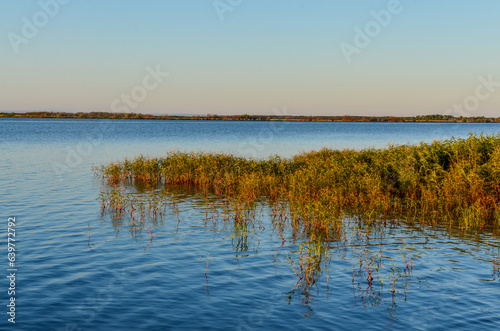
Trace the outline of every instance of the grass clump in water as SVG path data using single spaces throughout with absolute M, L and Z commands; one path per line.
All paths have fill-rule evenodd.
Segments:
M 417 220 L 427 223 L 455 223 L 464 229 L 497 228 L 500 224 L 500 214 L 498 210 L 500 199 L 500 136 L 471 135 L 465 139 L 454 139 L 414 145 L 392 146 L 384 149 L 340 150 L 324 149 L 297 155 L 291 158 L 272 157 L 262 160 L 244 158 L 228 154 L 172 152 L 163 157 L 149 158 L 143 156 L 95 168 L 96 173 L 112 183 L 128 182 L 145 183 L 149 185 L 184 186 L 193 187 L 229 200 L 236 205 L 249 204 L 263 198 L 286 207 L 293 228 L 299 227 L 311 237 L 326 240 L 337 240 L 342 234 L 339 222 L 347 216 L 357 216 L 366 220 L 395 219 Z

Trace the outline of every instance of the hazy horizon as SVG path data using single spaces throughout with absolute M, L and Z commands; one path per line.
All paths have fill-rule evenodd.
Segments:
M 125 112 L 155 114 L 284 115 L 301 115 L 410 116 L 430 114 L 498 117 L 500 113 L 500 66 L 497 61 L 500 48 L 496 37 L 500 27 L 500 2 L 492 0 L 472 1 L 372 1 L 224 0 L 184 1 L 117 1 L 38 0 L 0 2 L 1 33 L 3 37 L 0 49 L 2 78 L 0 82 L 0 111 Z

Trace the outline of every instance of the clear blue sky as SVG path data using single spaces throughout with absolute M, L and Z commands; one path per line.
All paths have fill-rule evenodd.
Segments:
M 469 103 L 463 114 L 473 116 L 500 116 L 500 84 L 480 88 L 480 99 L 475 96 L 480 76 L 500 82 L 500 0 L 401 0 L 393 14 L 389 10 L 391 1 L 345 0 L 147 0 L 39 0 L 56 12 L 51 18 L 36 0 L 0 0 L 0 111 L 112 111 L 112 105 L 143 113 L 162 113 L 273 114 L 273 108 L 287 107 L 289 113 L 299 115 L 406 115 L 446 113 L 456 104 Z M 160 84 L 148 77 L 147 66 L 169 73 Z M 369 44 L 358 35 L 357 29 L 370 28 Z M 383 11 L 391 13 L 379 24 L 371 13 Z M 34 36 L 26 27 L 26 22 L 40 26 Z M 134 90 L 136 94 L 128 104 L 120 98 Z M 143 96 L 145 77 L 150 90 Z M 57 1 L 69 3 L 53 7 Z M 219 13 L 213 4 L 219 4 Z

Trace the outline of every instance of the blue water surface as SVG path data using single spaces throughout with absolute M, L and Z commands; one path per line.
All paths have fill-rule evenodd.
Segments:
M 147 231 L 133 232 L 127 220 L 120 220 L 101 212 L 98 197 L 103 184 L 93 175 L 92 166 L 141 155 L 160 156 L 172 151 L 232 152 L 243 156 L 260 158 L 276 155 L 287 157 L 306 151 L 328 148 L 369 148 L 467 136 L 470 132 L 492 134 L 499 132 L 500 124 L 272 122 L 0 119 L 0 195 L 4 276 L 0 282 L 3 306 L 0 329 L 14 329 L 6 314 L 8 301 L 7 218 L 16 217 L 16 330 L 51 330 L 218 329 L 241 330 L 264 329 L 405 329 L 428 330 L 455 329 L 494 329 L 500 325 L 500 281 L 492 263 L 498 255 L 498 239 L 487 233 L 462 235 L 453 229 L 423 228 L 402 223 L 385 229 L 381 235 L 363 246 L 331 244 L 328 269 L 308 291 L 301 287 L 288 259 L 295 257 L 302 239 L 293 240 L 291 232 L 284 232 L 286 243 L 273 228 L 268 210 L 262 208 L 261 226 L 255 226 L 244 245 L 235 240 L 232 227 L 208 220 L 204 197 L 197 191 L 187 191 L 179 195 L 178 214 L 168 211 L 163 219 L 148 224 L 154 239 Z M 389 258 L 384 264 L 384 282 L 369 286 L 359 266 L 353 271 L 362 250 L 374 255 L 381 247 Z M 420 253 L 408 275 L 402 271 L 403 249 L 405 245 Z M 394 266 L 400 275 L 393 295 L 389 269 Z

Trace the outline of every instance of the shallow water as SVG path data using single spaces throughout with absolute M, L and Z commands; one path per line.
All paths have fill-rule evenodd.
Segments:
M 354 238 L 345 244 L 331 243 L 328 251 L 331 262 L 322 264 L 323 272 L 315 285 L 306 290 L 300 286 L 288 258 L 296 259 L 302 239 L 294 241 L 290 231 L 285 231 L 285 244 L 273 228 L 268 210 L 263 208 L 261 224 L 250 231 L 245 243 L 239 242 L 230 224 L 208 220 L 202 196 L 193 191 L 184 192 L 178 205 L 179 215 L 168 209 L 164 219 L 147 224 L 154 236 L 151 241 L 148 231 L 132 232 L 129 219 L 115 219 L 108 213 L 102 215 L 97 197 L 102 184 L 92 173 L 91 166 L 141 154 L 160 155 L 172 150 L 233 152 L 245 156 L 264 157 L 275 154 L 286 156 L 323 147 L 342 148 L 384 147 L 390 143 L 405 144 L 466 135 L 470 132 L 498 132 L 500 124 L 333 123 L 279 122 L 116 121 L 84 120 L 0 119 L 0 199 L 5 232 L 8 217 L 16 216 L 16 327 L 27 330 L 148 329 L 296 329 L 313 328 L 330 329 L 381 328 L 433 330 L 438 329 L 492 329 L 500 323 L 500 275 L 494 271 L 492 260 L 498 257 L 498 239 L 485 233 L 463 235 L 453 229 L 423 228 L 402 223 L 396 226 L 386 225 L 382 231 L 375 229 L 368 243 L 362 238 Z M 360 254 L 376 254 L 382 248 L 385 257 L 380 271 L 384 284 L 378 279 L 370 286 L 358 262 Z M 404 273 L 404 251 L 416 255 L 413 271 Z M 8 301 L 6 276 L 1 282 L 3 303 Z M 398 268 L 394 296 L 390 267 Z M 0 324 L 2 328 L 9 326 L 5 312 Z M 6 236 L 2 236 L 2 246 L 6 255 Z

